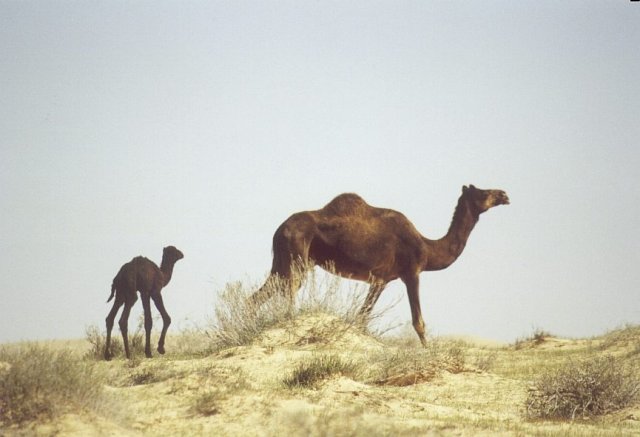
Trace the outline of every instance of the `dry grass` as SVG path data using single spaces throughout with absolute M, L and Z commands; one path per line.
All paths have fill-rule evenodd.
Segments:
M 374 319 L 381 317 L 390 307 L 379 309 L 373 313 L 368 320 L 363 320 L 358 313 L 368 289 L 365 284 L 352 282 L 347 284 L 336 275 L 321 273 L 312 268 L 298 267 L 293 274 L 302 278 L 302 286 L 293 301 L 284 294 L 288 282 L 279 278 L 271 278 L 266 283 L 267 295 L 272 296 L 258 307 L 251 302 L 250 297 L 260 287 L 256 286 L 247 286 L 240 282 L 228 283 L 220 295 L 215 310 L 215 316 L 206 332 L 212 340 L 211 350 L 215 351 L 230 347 L 250 344 L 261 336 L 268 329 L 292 321 L 302 315 L 315 313 L 335 315 L 341 320 L 341 326 L 346 330 L 356 327 L 361 330 L 367 330 L 366 325 Z M 316 342 L 321 336 L 307 338 L 308 343 Z
M 627 325 L 621 328 L 613 330 L 602 337 L 602 341 L 599 348 L 604 351 L 613 348 L 624 348 L 628 349 L 628 356 L 637 356 L 640 352 L 640 326 Z
M 70 351 L 66 350 L 54 351 L 46 347 L 35 344 L 24 344 L 0 349 L 0 362 L 4 363 L 0 375 L 0 422 L 10 424 L 41 419 L 51 419 L 70 411 L 89 409 L 95 411 L 105 406 L 105 399 L 103 395 L 104 376 L 98 371 L 93 363 L 82 360 Z
M 427 382 L 432 380 L 444 371 L 455 374 L 464 371 L 466 358 L 465 342 L 431 339 L 426 348 L 416 346 L 411 343 L 407 346 L 402 346 L 390 350 L 389 348 L 368 357 L 369 369 L 366 378 L 369 382 L 380 385 L 405 386 Z

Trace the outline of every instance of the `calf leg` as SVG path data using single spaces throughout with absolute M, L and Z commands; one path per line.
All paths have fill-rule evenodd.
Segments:
M 152 326 L 153 322 L 150 307 L 150 297 L 148 293 L 143 293 L 141 297 L 143 306 L 144 314 L 145 341 L 145 356 L 150 359 L 152 356 L 150 345 L 150 338 Z
M 164 306 L 162 297 L 160 293 L 151 294 L 151 297 L 156 307 L 160 313 L 163 321 L 162 331 L 160 336 L 157 349 L 160 354 L 164 354 L 165 350 L 164 346 L 166 334 L 169 326 L 171 323 L 171 318 L 167 312 Z
M 109 360 L 112 358 L 111 347 L 111 334 L 114 323 L 114 321 L 118 311 L 124 302 L 117 294 L 112 308 L 106 318 L 106 339 L 104 352 L 104 356 L 105 360 Z
M 131 309 L 137 298 L 135 294 L 133 299 L 126 299 L 124 303 L 124 307 L 123 311 L 119 320 L 119 325 L 121 332 L 124 346 L 125 350 L 125 354 L 128 360 L 130 357 L 130 352 L 128 338 L 128 320 L 130 313 Z

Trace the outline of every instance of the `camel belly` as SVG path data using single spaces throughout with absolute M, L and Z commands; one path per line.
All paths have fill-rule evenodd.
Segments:
M 321 244 L 316 245 L 312 244 L 310 248 L 310 257 L 315 264 L 330 272 L 345 278 L 358 280 L 369 282 L 374 278 L 384 279 L 388 281 L 396 278 L 388 276 L 389 265 L 393 265 L 393 259 L 387 259 L 391 257 L 372 256 L 374 252 L 363 249 L 346 253 L 338 248 L 325 246 Z

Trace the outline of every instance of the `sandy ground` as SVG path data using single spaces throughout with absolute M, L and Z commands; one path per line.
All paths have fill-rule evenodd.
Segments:
M 154 435 L 159 436 L 194 435 L 243 436 L 452 435 L 640 435 L 640 405 L 600 419 L 573 422 L 551 421 L 529 421 L 524 413 L 530 378 L 537 367 L 572 353 L 594 348 L 598 340 L 571 340 L 547 338 L 541 343 L 524 343 L 518 348 L 473 339 L 457 340 L 439 340 L 447 347 L 456 346 L 463 351 L 463 359 L 421 379 L 412 374 L 402 376 L 419 383 L 385 384 L 365 377 L 355 378 L 337 373 L 312 388 L 287 388 L 283 382 L 301 362 L 320 355 L 333 354 L 360 363 L 360 375 L 372 370 L 381 354 L 394 355 L 400 346 L 387 344 L 351 328 L 343 327 L 329 316 L 309 316 L 266 332 L 251 345 L 228 348 L 206 357 L 184 358 L 170 355 L 130 363 L 122 359 L 98 363 L 109 376 L 105 389 L 112 400 L 102 411 L 65 415 L 51 422 L 30 424 L 0 430 L 1 435 L 126 436 Z M 613 353 L 624 353 L 626 346 L 613 344 Z M 66 346 L 82 347 L 72 342 Z

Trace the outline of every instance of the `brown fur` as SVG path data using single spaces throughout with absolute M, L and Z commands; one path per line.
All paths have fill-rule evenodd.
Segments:
M 107 361 L 112 357 L 110 350 L 111 334 L 115 317 L 120 307 L 124 304 L 124 309 L 120 318 L 119 324 L 123 339 L 126 356 L 130 359 L 130 353 L 128 341 L 128 320 L 131 308 L 137 300 L 137 292 L 140 292 L 144 310 L 145 336 L 145 355 L 151 358 L 150 335 L 152 324 L 152 319 L 150 309 L 150 299 L 154 302 L 163 319 L 163 325 L 161 335 L 158 344 L 158 353 L 165 354 L 164 345 L 166 333 L 171 322 L 171 319 L 164 306 L 160 290 L 170 282 L 174 266 L 177 261 L 183 258 L 183 254 L 173 246 L 164 247 L 161 268 L 147 258 L 140 256 L 136 257 L 122 266 L 112 282 L 111 293 L 107 303 L 115 296 L 114 304 L 106 319 L 107 335 L 104 356 Z
M 300 278 L 293 274 L 293 264 L 299 262 L 305 265 L 316 265 L 334 270 L 339 276 L 369 282 L 370 290 L 360 311 L 364 317 L 368 317 L 379 296 L 390 281 L 400 278 L 406 285 L 411 308 L 413 325 L 423 345 L 426 345 L 424 326 L 419 301 L 419 274 L 424 271 L 442 270 L 452 264 L 463 251 L 467 240 L 481 213 L 494 206 L 510 203 L 506 193 L 501 190 L 482 190 L 471 185 L 462 189 L 450 228 L 446 236 L 438 240 L 431 240 L 423 237 L 403 214 L 393 210 L 370 206 L 357 194 L 348 193 L 339 195 L 322 209 L 295 213 L 279 226 L 273 237 L 273 261 L 270 278 L 276 276 L 288 282 L 288 294 L 293 297 L 301 285 Z M 268 287 L 264 286 L 251 297 L 258 306 L 268 298 Z

